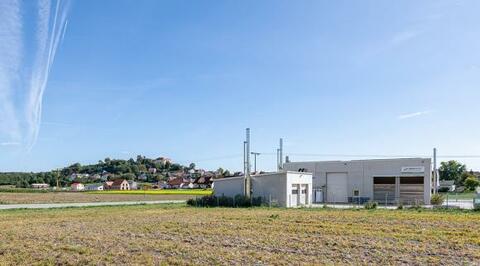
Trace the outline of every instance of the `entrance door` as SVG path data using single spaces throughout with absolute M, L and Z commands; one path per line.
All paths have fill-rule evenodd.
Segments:
M 309 185 L 303 184 L 301 185 L 300 186 L 300 197 L 299 201 L 301 205 L 306 205 L 308 204 L 307 199 L 308 199 L 307 194 L 307 186 Z
M 290 206 L 293 207 L 294 207 L 298 206 L 299 196 L 300 190 L 298 185 L 294 184 L 293 183 L 291 190 Z
M 327 202 L 331 202 L 346 203 L 348 202 L 348 192 L 347 173 L 327 173 Z
M 314 199 L 313 199 L 315 203 L 322 203 L 324 201 L 323 196 L 323 191 L 320 187 L 319 189 L 314 189 L 313 191 L 314 195 Z

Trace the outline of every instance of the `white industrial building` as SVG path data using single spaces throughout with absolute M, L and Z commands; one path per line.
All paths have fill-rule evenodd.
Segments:
M 293 207 L 308 206 L 312 204 L 312 174 L 303 172 L 283 171 L 281 172 L 269 173 L 251 176 L 251 197 L 262 197 L 266 202 L 270 202 L 282 207 Z M 244 195 L 245 183 L 247 179 L 243 176 L 236 177 L 230 177 L 214 180 L 214 195 L 218 197 L 223 196 L 234 197 L 237 195 Z
M 296 171 L 312 173 L 313 193 L 313 203 L 320 203 L 325 202 L 330 203 L 334 202 L 339 203 L 363 203 L 369 201 L 375 201 L 384 204 L 396 204 L 400 203 L 407 204 L 429 204 L 431 195 L 431 181 L 432 171 L 430 158 L 403 158 L 399 159 L 358 160 L 350 161 L 328 161 L 306 162 L 288 162 L 284 164 L 284 169 L 290 171 Z

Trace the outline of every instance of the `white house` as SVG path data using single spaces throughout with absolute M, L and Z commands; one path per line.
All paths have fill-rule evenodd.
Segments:
M 72 183 L 71 186 L 72 191 L 81 191 L 85 190 L 85 186 L 81 183 Z
M 312 176 L 310 173 L 287 171 L 282 172 L 268 173 L 251 176 L 252 197 L 262 197 L 265 202 L 275 204 L 282 207 L 289 207 L 310 206 L 312 203 Z M 237 195 L 244 195 L 245 176 L 238 176 L 237 177 L 233 177 L 214 179 L 214 195 L 218 197 L 221 196 L 235 197 Z

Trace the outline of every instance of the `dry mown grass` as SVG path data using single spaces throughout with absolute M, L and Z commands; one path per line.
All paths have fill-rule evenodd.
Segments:
M 138 194 L 93 194 L 81 192 L 80 193 L 70 192 L 60 192 L 38 193 L 0 193 L 0 204 L 22 204 L 45 203 L 72 203 L 95 202 L 133 201 L 144 201 L 167 200 L 185 200 L 196 196 L 186 195 L 162 195 L 148 194 L 144 195 Z
M 376 264 L 480 264 L 480 215 L 472 213 L 450 213 L 378 210 L 374 211 L 334 210 L 236 209 L 201 209 L 173 206 L 129 206 L 125 207 L 104 207 L 75 209 L 4 211 L 0 213 L 0 265 L 31 264 L 198 264 L 206 265 L 217 264 Z

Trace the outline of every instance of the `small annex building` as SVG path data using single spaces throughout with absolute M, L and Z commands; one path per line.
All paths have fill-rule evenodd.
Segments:
M 280 172 L 260 174 L 251 176 L 251 181 L 252 197 L 262 197 L 265 202 L 269 202 L 282 207 L 293 207 L 310 206 L 312 203 L 312 174 L 303 172 L 284 171 Z M 233 197 L 244 194 L 245 176 L 237 176 L 235 177 L 230 177 L 217 179 L 213 179 L 214 195 L 218 197 L 223 196 Z

